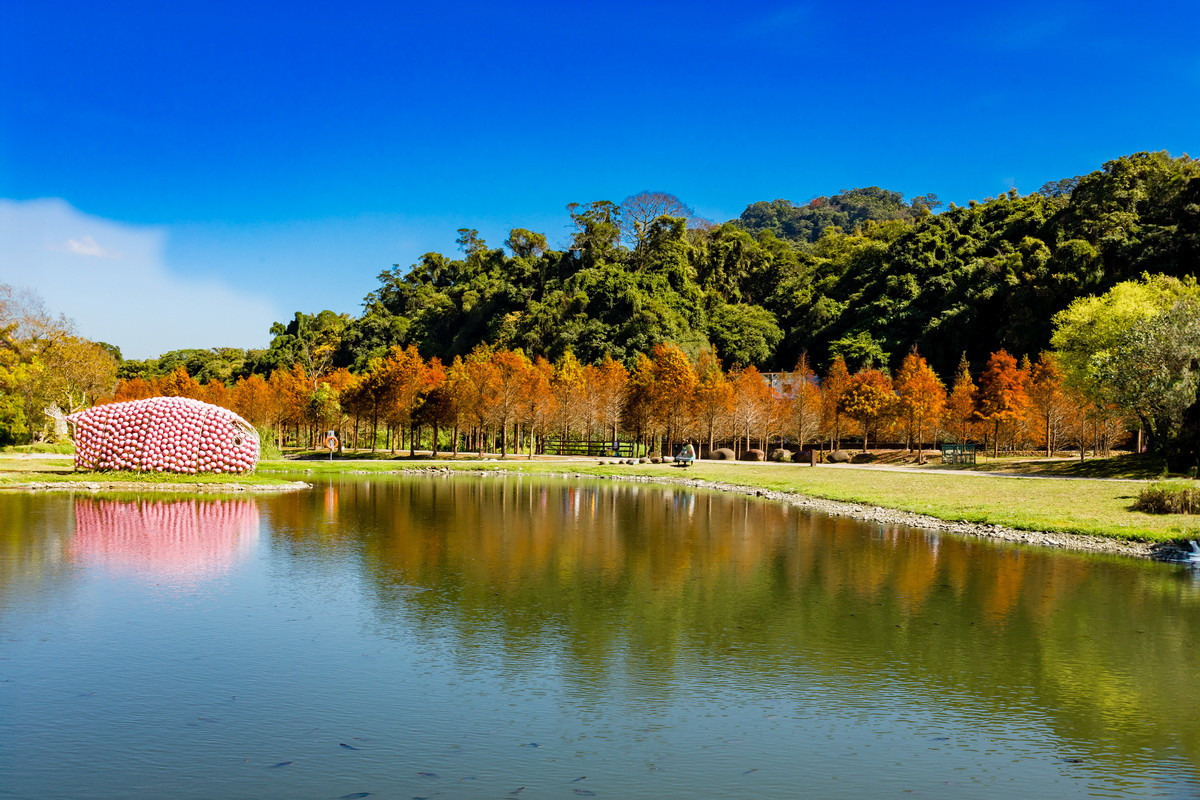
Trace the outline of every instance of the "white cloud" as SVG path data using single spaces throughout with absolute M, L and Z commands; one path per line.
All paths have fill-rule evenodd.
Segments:
M 107 250 L 97 243 L 93 237 L 89 235 L 85 235 L 78 239 L 68 239 L 63 251 L 85 256 L 99 257 L 104 258 L 120 258 L 121 254 Z
M 0 282 L 35 290 L 44 299 L 47 309 L 74 319 L 79 335 L 117 345 L 127 358 L 147 358 L 169 350 L 191 347 L 264 347 L 269 340 L 268 327 L 282 315 L 271 301 L 216 280 L 190 278 L 173 274 L 164 258 L 168 232 L 162 228 L 129 225 L 84 214 L 61 199 L 18 201 L 0 199 Z

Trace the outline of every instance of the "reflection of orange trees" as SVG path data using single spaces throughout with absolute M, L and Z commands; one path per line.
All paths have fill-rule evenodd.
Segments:
M 985 619 L 990 623 L 1001 624 L 1007 619 L 1020 600 L 1022 591 L 1025 589 L 1024 572 L 1027 560 L 1027 552 L 1016 550 L 1003 553 L 1004 561 L 994 573 L 984 604 L 983 610 Z
M 75 532 L 70 544 L 73 557 L 86 563 L 124 570 L 149 573 L 155 577 L 190 578 L 209 576 L 228 570 L 257 538 L 259 522 L 257 507 L 252 501 L 228 500 L 128 501 L 80 498 L 75 501 Z
M 991 715 L 1008 715 L 1014 695 L 1058 711 L 1051 721 L 1064 736 L 1105 740 L 1117 749 L 1174 746 L 1200 764 L 1200 707 L 1181 720 L 1178 696 L 1200 668 L 1200 655 L 1189 643 L 1200 594 L 1159 565 L 1120 564 L 990 545 L 984 542 L 814 515 L 797 508 L 743 498 L 655 487 L 564 483 L 511 476 L 479 480 L 372 479 L 339 483 L 338 525 L 313 525 L 310 520 L 328 513 L 322 494 L 294 495 L 271 502 L 276 531 L 306 540 L 297 553 L 327 552 L 361 560 L 375 595 L 381 626 L 419 624 L 450 630 L 460 650 L 501 651 L 514 658 L 565 659 L 593 681 L 636 679 L 667 684 L 679 660 L 698 661 L 743 678 L 747 685 L 776 681 L 799 663 L 831 681 L 871 691 L 883 674 L 939 699 L 969 696 Z M 1146 720 L 1179 719 L 1175 733 Z M 1133 683 L 1136 689 L 1117 700 L 1117 688 Z M 1091 682 L 1111 689 L 1093 697 Z

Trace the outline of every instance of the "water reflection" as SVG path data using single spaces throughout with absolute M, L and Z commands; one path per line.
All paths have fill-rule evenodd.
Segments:
M 70 547 L 71 556 L 78 561 L 113 572 L 139 574 L 150 578 L 189 582 L 222 574 L 238 563 L 253 547 L 259 536 L 259 512 L 254 502 L 247 500 L 124 500 L 77 498 L 74 505 L 75 528 Z
M 1200 705 L 1194 691 L 1200 656 L 1194 644 L 1200 597 L 1187 570 L 1125 560 L 1059 554 L 819 515 L 772 502 L 646 486 L 583 485 L 500 478 L 484 480 L 405 480 L 344 483 L 320 493 L 290 497 L 273 508 L 293 542 L 356 554 L 372 592 L 381 633 L 398 635 L 414 627 L 449 635 L 459 653 L 504 654 L 513 665 L 534 660 L 565 664 L 562 679 L 583 694 L 631 684 L 651 688 L 667 704 L 686 674 L 737 682 L 745 692 L 771 694 L 799 684 L 824 686 L 812 701 L 839 713 L 848 693 L 868 698 L 880 692 L 1002 720 L 1049 725 L 1075 751 L 1140 762 L 1175 756 L 1200 766 Z M 335 507 L 339 523 L 319 530 L 303 523 Z
M 7 691 L 3 743 L 15 752 L 55 754 L 13 762 L 0 795 L 123 799 L 136 785 L 157 796 L 339 797 L 356 795 L 502 797 L 525 785 L 525 796 L 577 796 L 579 785 L 606 797 L 878 797 L 912 791 L 939 798 L 1197 793 L 1200 758 L 1200 701 L 1193 690 L 1200 663 L 1193 638 L 1200 615 L 1200 593 L 1186 568 L 1033 550 L 816 515 L 772 502 L 664 487 L 509 476 L 482 479 L 373 477 L 332 482 L 310 491 L 255 500 L 119 500 L 0 497 L 0 630 L 0 693 Z M 165 593 L 143 581 L 96 579 L 110 569 L 177 583 L 225 572 L 223 580 Z

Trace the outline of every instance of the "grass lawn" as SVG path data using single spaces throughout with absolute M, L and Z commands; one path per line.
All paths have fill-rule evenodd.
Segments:
M 105 472 L 74 472 L 73 457 L 28 459 L 5 458 L 0 452 L 0 488 L 20 486 L 31 483 L 45 484 L 50 483 L 121 483 L 166 485 L 182 483 L 193 484 L 275 486 L 288 484 L 292 481 L 275 474 L 257 472 L 245 475 L 213 474 L 182 475 L 170 473 L 148 473 L 117 471 Z
M 841 501 L 866 504 L 925 514 L 944 520 L 994 524 L 1028 530 L 1076 533 L 1158 542 L 1200 537 L 1200 517 L 1187 515 L 1153 515 L 1129 510 L 1138 492 L 1146 483 L 1118 480 L 1066 480 L 980 476 L 942 470 L 915 472 L 817 467 L 787 464 L 751 465 L 726 462 L 698 462 L 686 471 L 669 465 L 597 465 L 596 461 L 578 462 L 513 459 L 487 462 L 417 459 L 377 461 L 264 461 L 259 471 L 295 472 L 302 469 L 315 475 L 354 472 L 392 472 L 400 469 L 433 466 L 459 470 L 491 469 L 532 473 L 576 473 L 599 476 L 628 475 L 694 478 Z

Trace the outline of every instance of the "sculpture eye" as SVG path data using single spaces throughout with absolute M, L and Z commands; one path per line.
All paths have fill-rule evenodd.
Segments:
M 239 436 L 235 436 L 233 440 L 234 445 L 237 446 L 241 446 L 243 442 L 243 439 Z

